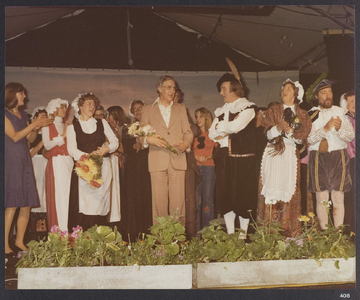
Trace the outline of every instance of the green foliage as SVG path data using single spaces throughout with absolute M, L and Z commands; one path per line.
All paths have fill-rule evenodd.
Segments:
M 356 255 L 356 248 L 350 239 L 353 233 L 349 236 L 344 234 L 344 226 L 335 227 L 330 223 L 326 230 L 318 230 L 318 222 L 313 214 L 309 212 L 309 217 L 301 215 L 302 231 L 300 235 L 291 238 L 283 236 L 280 224 L 276 222 L 260 222 L 251 224 L 255 229 L 255 233 L 248 234 L 250 242 L 246 244 L 244 240 L 239 238 L 240 232 L 238 228 L 234 234 L 228 234 L 221 225 L 220 220 L 214 220 L 200 231 L 201 238 L 196 238 L 186 242 L 185 229 L 178 220 L 177 217 L 169 216 L 157 218 L 158 223 L 150 227 L 150 234 L 142 234 L 141 238 L 134 242 L 126 243 L 116 228 L 112 229 L 106 226 L 94 226 L 83 233 L 82 228 L 77 228 L 71 236 L 57 229 L 49 233 L 46 240 L 30 241 L 27 245 L 29 250 L 21 252 L 21 258 L 17 264 L 17 268 L 38 267 L 66 267 L 103 265 L 114 266 L 184 264 L 194 264 L 204 262 L 224 262 L 270 260 L 301 259 L 306 258 L 315 259 L 320 266 L 323 258 L 343 258 L 347 259 Z M 339 260 L 334 260 L 335 267 L 339 269 Z

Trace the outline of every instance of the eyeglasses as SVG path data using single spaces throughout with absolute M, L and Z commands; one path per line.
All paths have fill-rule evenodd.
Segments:
M 177 87 L 171 86 L 161 86 L 164 87 L 167 91 L 174 90 L 175 92 L 176 88 Z
M 94 117 L 104 117 L 104 114 L 102 113 L 100 114 L 94 114 Z
M 142 111 L 142 107 L 140 107 L 132 109 L 132 111 L 136 112 L 141 111 Z

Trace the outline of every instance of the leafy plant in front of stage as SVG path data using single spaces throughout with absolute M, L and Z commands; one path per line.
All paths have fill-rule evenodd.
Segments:
M 203 228 L 199 233 L 201 234 L 201 238 L 199 241 L 193 240 L 193 243 L 197 243 L 202 249 L 198 255 L 193 255 L 198 258 L 198 262 L 204 262 L 217 261 L 222 262 L 227 261 L 232 262 L 236 261 L 240 258 L 243 253 L 245 249 L 245 241 L 239 238 L 239 230 L 237 229 L 236 233 L 230 234 L 226 233 L 223 229 L 219 220 L 212 220 L 209 226 Z

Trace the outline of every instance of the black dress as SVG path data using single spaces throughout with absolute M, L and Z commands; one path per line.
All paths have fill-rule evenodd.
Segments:
M 132 137 L 127 134 L 127 128 L 124 126 L 122 137 L 122 141 L 126 157 L 124 165 L 124 178 L 122 187 L 121 208 L 121 212 L 120 231 L 124 239 L 128 239 L 129 234 L 131 241 L 135 241 L 143 233 L 148 233 L 149 226 L 152 226 L 152 204 L 151 187 L 150 174 L 148 170 L 148 149 L 143 149 L 138 152 L 132 147 L 136 142 L 136 138 Z

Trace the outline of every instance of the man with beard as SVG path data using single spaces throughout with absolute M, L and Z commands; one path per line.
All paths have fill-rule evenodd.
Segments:
M 344 192 L 348 192 L 351 188 L 350 168 L 349 157 L 346 149 L 349 142 L 353 140 L 355 135 L 351 123 L 345 115 L 346 111 L 341 107 L 333 105 L 332 83 L 328 80 L 324 79 L 314 89 L 313 100 L 318 103 L 318 107 L 313 107 L 309 112 L 312 122 L 312 129 L 308 137 L 308 141 L 310 154 L 308 166 L 309 170 L 308 174 L 309 178 L 308 183 L 308 187 L 311 192 L 316 193 L 316 209 L 320 224 L 321 229 L 326 229 L 328 222 L 327 208 L 330 207 L 329 195 L 331 192 L 331 200 L 333 204 L 333 212 L 334 226 L 337 227 L 343 224 L 344 218 Z

